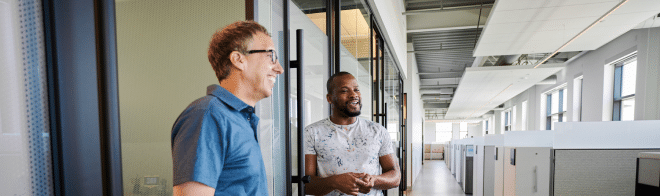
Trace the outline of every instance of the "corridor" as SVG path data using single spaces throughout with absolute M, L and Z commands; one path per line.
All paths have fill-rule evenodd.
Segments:
M 461 188 L 457 182 L 454 178 L 449 170 L 446 166 L 445 162 L 441 160 L 425 160 L 421 171 L 419 176 L 416 180 L 414 184 L 412 189 L 408 193 L 409 196 L 465 196 Z

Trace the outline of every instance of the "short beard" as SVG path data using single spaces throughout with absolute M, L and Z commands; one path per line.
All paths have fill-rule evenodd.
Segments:
M 359 110 L 355 112 L 350 112 L 348 109 L 348 107 L 344 107 L 338 109 L 347 116 L 350 117 L 355 117 L 360 115 L 361 113 L 362 104 L 360 102 Z

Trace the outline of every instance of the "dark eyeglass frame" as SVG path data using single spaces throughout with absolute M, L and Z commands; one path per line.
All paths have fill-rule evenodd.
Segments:
M 259 53 L 271 52 L 271 60 L 273 64 L 276 64 L 278 59 L 277 54 L 278 53 L 274 50 L 270 49 L 271 50 L 251 50 L 247 51 L 248 54 Z

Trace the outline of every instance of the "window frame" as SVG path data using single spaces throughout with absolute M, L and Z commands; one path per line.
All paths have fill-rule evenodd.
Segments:
M 511 119 L 512 109 L 510 108 L 503 111 L 502 112 L 502 121 L 503 132 L 507 131 L 511 131 L 512 126 L 511 121 L 512 123 Z
M 558 86 L 552 89 L 547 91 L 542 94 L 542 98 L 545 98 L 545 114 L 543 115 L 545 118 L 545 130 L 554 130 L 553 121 L 556 117 L 557 121 L 555 122 L 565 122 L 564 119 L 567 113 L 567 109 L 564 105 L 566 101 L 564 98 L 568 96 L 564 96 L 568 89 L 566 83 L 563 84 Z M 559 99 L 557 103 L 557 112 L 552 113 L 552 95 L 557 91 L 557 98 Z
M 618 61 L 611 64 L 614 66 L 614 78 L 612 108 L 612 121 L 621 121 L 623 113 L 622 112 L 622 108 L 623 102 L 628 100 L 635 99 L 636 89 L 632 89 L 634 93 L 628 95 L 622 96 L 623 86 L 624 66 L 629 65 L 633 62 L 637 62 L 637 52 L 633 52 L 635 53 L 630 54 Z M 634 118 L 634 107 L 633 109 L 633 120 Z M 634 65 L 637 66 L 637 64 Z

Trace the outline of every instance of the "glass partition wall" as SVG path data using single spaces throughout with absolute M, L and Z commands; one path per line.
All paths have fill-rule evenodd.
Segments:
M 400 73 L 378 28 L 365 0 L 256 0 L 253 10 L 257 21 L 268 29 L 278 51 L 280 64 L 284 67 L 286 73 L 278 76 L 272 96 L 257 103 L 255 112 L 259 117 L 259 140 L 266 170 L 270 195 L 299 195 L 298 186 L 290 176 L 298 176 L 298 141 L 299 121 L 305 126 L 328 117 L 330 111 L 326 98 L 325 83 L 331 74 L 341 71 L 349 72 L 357 78 L 362 94 L 362 113 L 359 117 L 376 121 L 386 127 L 397 148 L 401 137 L 401 99 L 402 85 Z M 194 100 L 205 95 L 207 85 L 218 83 L 205 55 L 211 35 L 217 30 L 235 21 L 245 20 L 249 5 L 242 1 L 231 3 L 212 1 L 183 2 L 167 1 L 116 1 L 117 44 L 118 52 L 118 84 L 120 107 L 123 184 L 124 195 L 172 195 L 171 126 L 184 108 Z M 296 76 L 297 68 L 286 61 L 303 61 L 303 79 Z M 302 49 L 297 48 L 296 29 L 304 30 Z M 297 85 L 300 83 L 304 89 L 299 96 Z M 392 195 L 400 195 L 396 189 L 388 191 Z M 296 59 L 301 51 L 303 59 Z M 304 108 L 300 115 L 298 107 Z M 302 95 L 302 104 L 297 100 Z
M 290 87 L 291 89 L 289 99 L 291 136 L 290 134 L 291 147 L 291 176 L 299 176 L 298 158 L 304 153 L 299 153 L 297 147 L 299 142 L 304 142 L 298 140 L 298 133 L 303 127 L 298 127 L 298 121 L 302 120 L 305 126 L 328 117 L 329 105 L 326 99 L 326 91 L 325 84 L 329 76 L 329 66 L 328 37 L 326 28 L 327 22 L 327 1 L 320 1 L 292 0 L 289 6 L 290 32 L 289 55 L 291 61 L 298 61 L 297 57 L 301 52 L 302 58 L 303 74 L 303 78 L 297 78 L 296 74 L 297 68 L 290 69 Z M 296 48 L 298 46 L 296 33 L 300 29 L 304 31 L 302 49 Z M 299 195 L 298 183 L 291 183 L 292 195 Z M 299 105 L 303 107 L 303 119 L 299 118 L 298 109 Z M 303 94 L 299 95 L 297 84 L 303 83 Z M 304 103 L 298 103 L 298 96 L 302 96 Z
M 357 79 L 360 88 L 362 101 L 362 110 L 360 118 L 371 119 L 372 106 L 370 103 L 372 99 L 372 90 L 370 58 L 370 23 L 371 25 L 370 14 L 364 1 L 358 0 L 341 0 L 342 9 L 340 18 L 341 20 L 340 27 L 341 32 L 340 57 L 340 71 L 345 71 L 351 73 Z

